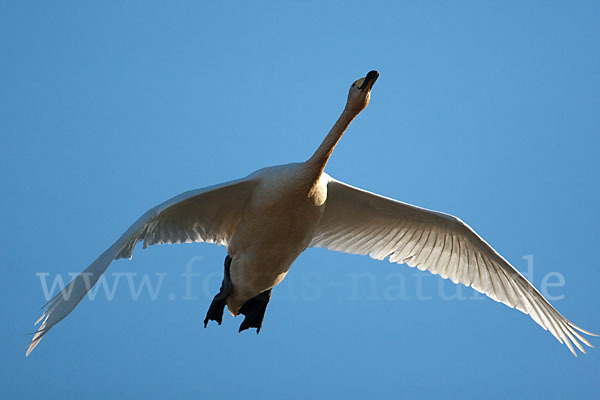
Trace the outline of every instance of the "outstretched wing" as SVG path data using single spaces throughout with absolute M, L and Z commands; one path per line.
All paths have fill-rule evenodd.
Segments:
M 565 343 L 571 352 L 576 355 L 572 343 L 585 353 L 580 341 L 591 347 L 591 344 L 578 332 L 593 335 L 570 322 L 551 306 L 547 300 L 511 265 L 467 225 L 459 219 L 453 216 L 420 208 L 356 188 L 329 177 L 327 198 L 325 212 L 313 240 L 310 245 L 353 254 L 369 255 L 376 259 L 384 259 L 418 268 L 473 288 L 495 300 L 530 315 L 532 319 L 546 330 L 550 331 L 561 343 Z
M 137 243 L 143 240 L 144 246 L 167 243 L 204 242 L 227 245 L 233 234 L 245 207 L 256 185 L 256 180 L 252 177 L 183 193 L 151 209 L 142 216 L 111 246 L 103 253 L 83 272 L 46 304 L 44 312 L 35 324 L 42 324 L 35 333 L 27 350 L 27 356 L 35 348 L 46 333 L 72 311 L 105 271 L 113 260 L 121 258 L 130 258 Z

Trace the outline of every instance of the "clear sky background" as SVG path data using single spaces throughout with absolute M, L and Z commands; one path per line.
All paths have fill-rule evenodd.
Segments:
M 368 108 L 356 119 L 334 153 L 326 171 L 345 182 L 397 199 L 460 216 L 522 272 L 529 266 L 525 257 L 533 255 L 533 284 L 565 282 L 546 289 L 558 310 L 581 327 L 600 333 L 598 243 L 600 87 L 600 3 L 592 1 L 414 2 L 309 2 L 235 3 L 216 6 L 211 2 L 27 2 L 0 2 L 0 111 L 1 241 L 2 245 L 0 394 L 2 398 L 236 398 L 489 398 L 595 398 L 600 390 L 600 349 L 576 358 L 526 316 L 437 277 L 399 265 L 312 248 L 299 257 L 285 281 L 274 290 L 261 333 L 236 333 L 241 320 L 227 315 L 222 326 L 201 327 L 205 313 L 220 284 L 225 248 L 204 244 L 153 247 L 110 266 L 106 283 L 116 290 L 111 302 L 101 289 L 93 302 L 87 299 L 43 340 L 27 360 L 24 349 L 45 298 L 39 273 L 48 279 L 83 270 L 145 210 L 183 191 L 241 177 L 265 166 L 305 160 L 313 152 L 342 110 L 350 83 L 375 68 L 381 73 Z M 138 288 L 145 276 L 154 287 L 163 280 L 154 300 L 144 287 L 135 300 L 128 283 Z M 182 275 L 188 266 L 196 275 L 187 282 Z

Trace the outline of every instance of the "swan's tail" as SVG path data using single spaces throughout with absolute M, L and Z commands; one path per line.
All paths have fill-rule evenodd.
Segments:
M 66 317 L 77 305 L 105 271 L 116 256 L 118 252 L 118 247 L 116 243 L 99 256 L 87 269 L 80 274 L 44 306 L 45 310 L 42 315 L 35 323 L 35 325 L 41 324 L 35 332 L 26 352 L 27 357 L 39 343 L 46 333 L 50 331 L 52 327 Z

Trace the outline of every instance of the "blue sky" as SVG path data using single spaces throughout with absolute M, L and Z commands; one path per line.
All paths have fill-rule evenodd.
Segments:
M 299 257 L 285 281 L 274 290 L 261 333 L 236 333 L 241 320 L 227 315 L 222 326 L 201 327 L 207 309 L 219 286 L 225 249 L 207 244 L 159 246 L 135 253 L 132 261 L 116 261 L 107 272 L 107 287 L 116 289 L 110 301 L 102 287 L 93 302 L 87 299 L 44 339 L 29 359 L 24 358 L 27 335 L 45 300 L 41 281 L 81 271 L 147 209 L 180 192 L 244 176 L 264 166 L 304 160 L 313 152 L 342 110 L 350 83 L 372 69 L 381 71 L 369 106 L 354 122 L 333 155 L 326 171 L 345 182 L 397 199 L 460 216 L 521 271 L 526 271 L 532 255 L 533 284 L 545 287 L 558 311 L 584 328 L 600 333 L 597 252 L 600 196 L 598 158 L 600 115 L 600 5 L 596 2 L 281 2 L 217 6 L 199 2 L 143 2 L 63 2 L 60 8 L 47 3 L 1 2 L 0 11 L 1 136 L 0 159 L 3 268 L 0 392 L 5 398 L 118 398 L 199 398 L 245 396 L 249 398 L 449 398 L 593 398 L 600 389 L 600 354 L 597 349 L 576 358 L 526 316 L 437 277 L 399 265 L 312 248 Z M 157 290 L 154 296 L 144 287 L 134 296 L 145 278 Z M 186 281 L 186 269 L 198 275 Z

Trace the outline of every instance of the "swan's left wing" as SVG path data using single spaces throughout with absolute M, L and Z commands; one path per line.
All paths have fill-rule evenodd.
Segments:
M 325 212 L 313 240 L 310 245 L 353 254 L 369 255 L 376 259 L 388 259 L 392 262 L 401 263 L 437 274 L 445 279 L 449 278 L 454 282 L 469 286 L 493 299 L 530 315 L 532 319 L 546 330 L 550 331 L 561 343 L 565 343 L 572 353 L 576 355 L 572 343 L 585 353 L 580 341 L 591 347 L 591 344 L 578 332 L 593 335 L 570 322 L 564 317 L 511 265 L 468 226 L 458 218 L 407 204 L 362 190 L 328 177 L 328 191 Z

